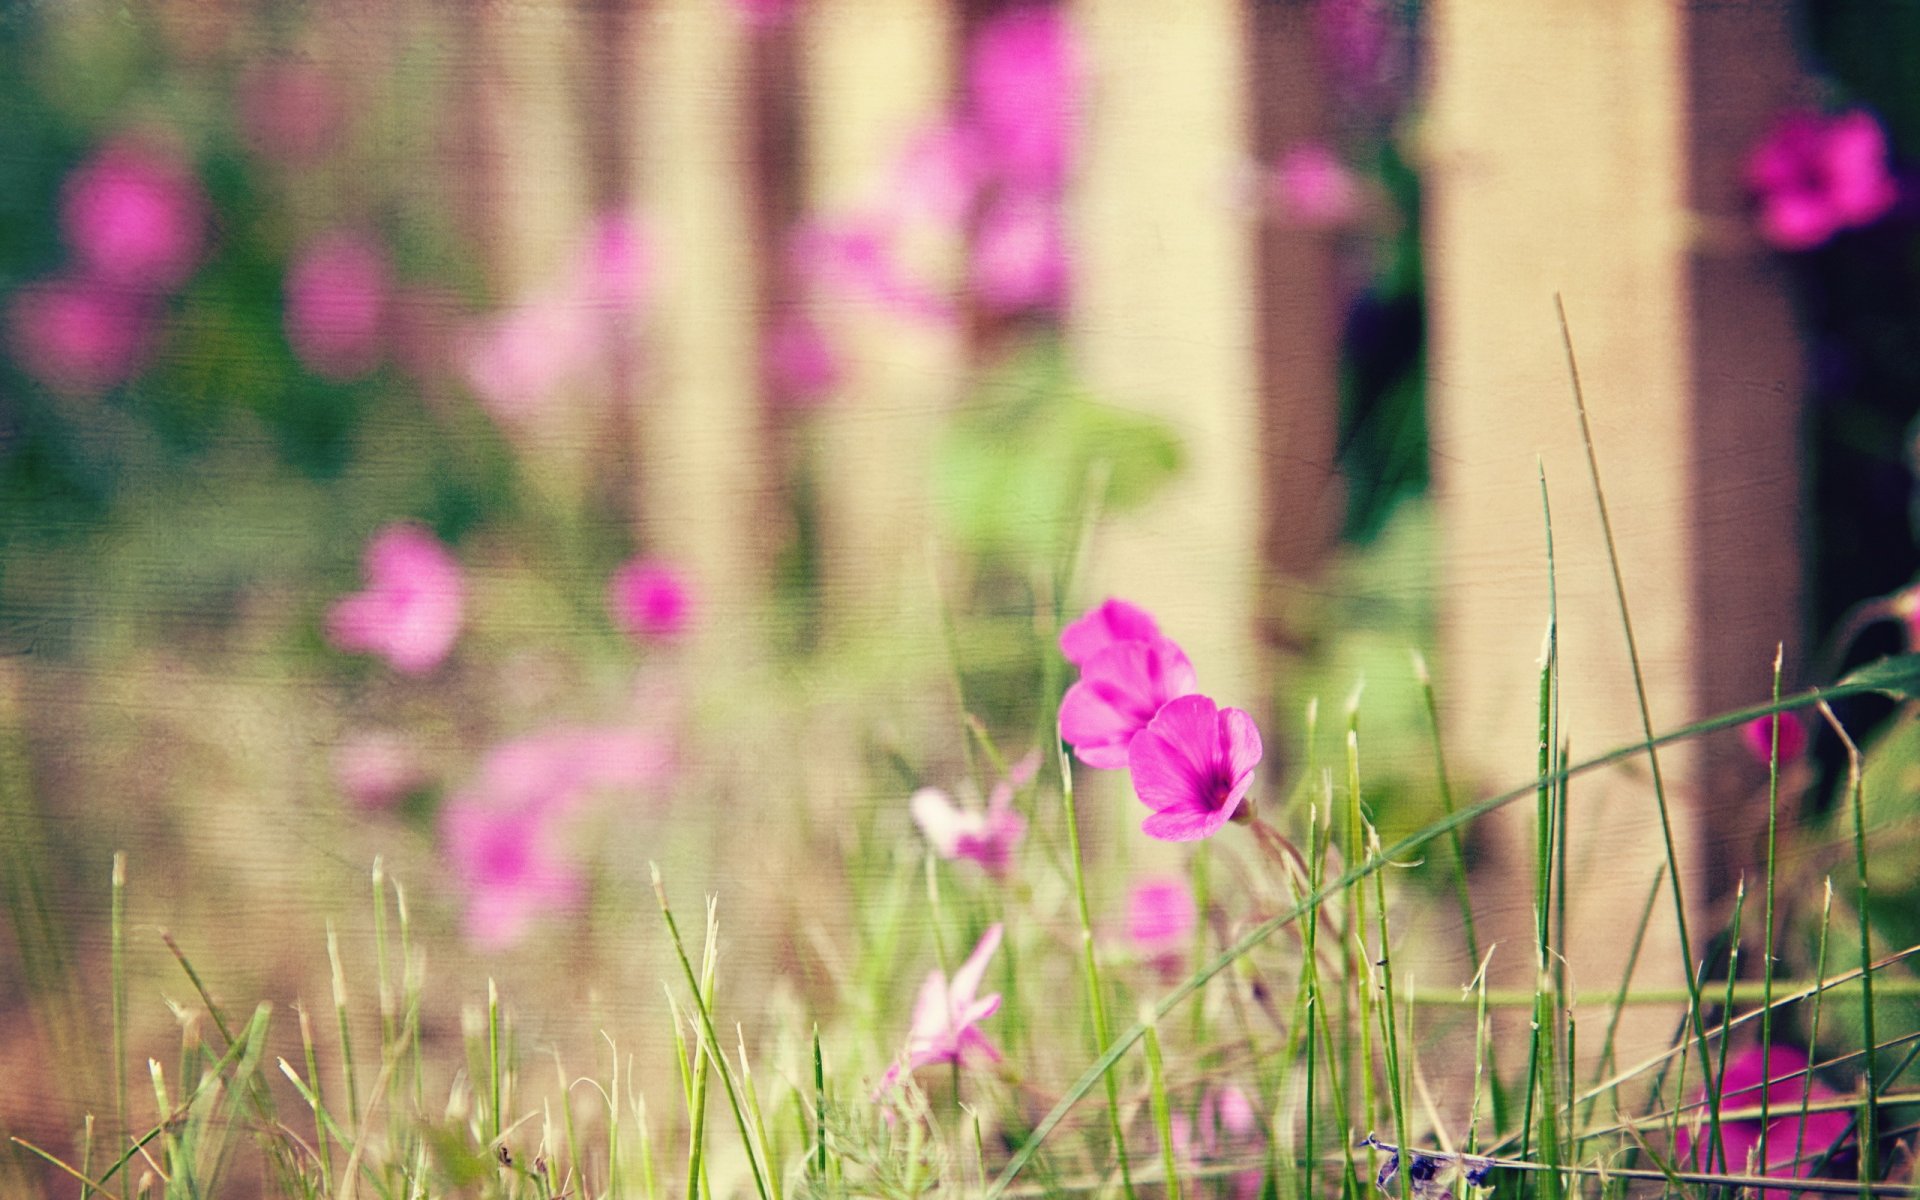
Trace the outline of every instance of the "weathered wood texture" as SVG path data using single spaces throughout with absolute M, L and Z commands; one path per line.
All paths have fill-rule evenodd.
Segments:
M 1639 738 L 1638 704 L 1555 317 L 1554 296 L 1563 295 L 1581 365 L 1654 727 L 1667 729 L 1727 703 L 1762 698 L 1776 639 L 1793 637 L 1791 518 L 1797 372 L 1780 300 L 1752 250 L 1702 240 L 1697 204 L 1726 221 L 1737 205 L 1736 157 L 1791 68 L 1779 5 L 1691 8 L 1665 0 L 1579 0 L 1550 4 L 1444 0 L 1432 8 L 1428 242 L 1434 448 L 1446 566 L 1444 691 L 1453 704 L 1451 733 L 1458 762 L 1479 779 L 1523 778 L 1535 762 L 1537 654 L 1547 615 L 1546 564 L 1536 455 L 1552 491 L 1566 732 L 1577 756 Z M 1635 913 L 1664 855 L 1647 763 L 1638 760 L 1575 784 L 1572 797 L 1571 961 L 1580 980 L 1618 979 Z M 1719 745 L 1676 746 L 1661 756 L 1690 907 L 1707 897 L 1703 835 L 1752 776 L 1731 775 Z M 1486 881 L 1500 940 L 1524 946 L 1529 900 L 1511 890 L 1531 856 L 1530 819 L 1510 810 Z M 1681 958 L 1670 903 L 1656 909 L 1638 981 L 1679 983 Z M 1669 1014 L 1637 1017 L 1639 1038 L 1665 1038 Z M 1755 76 L 1730 89 L 1716 54 Z M 1511 954 L 1508 969 L 1531 970 L 1524 954 Z

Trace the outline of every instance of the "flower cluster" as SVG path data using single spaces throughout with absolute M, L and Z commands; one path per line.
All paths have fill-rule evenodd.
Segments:
M 1210 837 L 1239 813 L 1264 750 L 1253 718 L 1239 708 L 1222 708 L 1199 691 L 1196 671 L 1178 645 L 1162 635 L 1150 614 L 1124 601 L 1111 598 L 1067 627 L 1060 636 L 1061 652 L 1081 671 L 1080 679 L 1067 689 L 1059 711 L 1059 733 L 1085 765 L 1101 769 L 1129 768 L 1137 797 L 1153 811 L 1141 827 L 1149 836 L 1174 842 Z
M 108 142 L 67 177 L 60 196 L 60 229 L 71 259 L 63 273 L 21 288 L 8 312 L 12 349 L 22 367 L 44 385 L 63 391 L 91 394 L 126 382 L 143 367 L 154 342 L 160 311 L 168 297 L 186 283 L 202 257 L 208 220 L 208 202 L 190 165 L 172 142 L 162 137 L 129 134 Z

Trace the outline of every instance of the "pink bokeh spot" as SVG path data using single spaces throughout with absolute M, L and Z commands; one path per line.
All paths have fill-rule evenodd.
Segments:
M 12 352 L 24 370 L 42 383 L 57 390 L 84 393 L 97 392 L 129 380 L 142 366 L 150 340 L 151 320 L 143 304 L 123 290 L 89 279 L 57 279 L 29 285 L 15 294 L 7 314 Z
M 1141 956 L 1150 959 L 1182 951 L 1193 934 L 1197 921 L 1197 910 L 1192 891 L 1184 879 L 1173 876 L 1156 876 L 1138 881 L 1129 892 L 1127 910 L 1128 937 Z
M 1232 1083 L 1210 1086 L 1201 1096 L 1196 1112 L 1190 1117 L 1185 1111 L 1171 1114 L 1169 1128 L 1176 1161 L 1187 1168 L 1199 1168 L 1214 1162 L 1249 1156 L 1264 1144 L 1259 1117 L 1247 1093 Z M 1257 1169 L 1236 1173 L 1230 1181 L 1233 1200 L 1252 1200 L 1259 1195 L 1264 1172 Z
M 1130 744 L 1128 763 L 1137 797 L 1154 812 L 1141 825 L 1148 836 L 1171 841 L 1196 840 L 1212 836 L 1239 811 L 1263 752 L 1259 731 L 1249 714 L 1234 708 L 1221 709 L 1207 696 L 1189 695 L 1169 700 Z
M 484 949 L 503 950 L 521 939 L 538 916 L 577 904 L 585 889 L 578 869 L 561 857 L 555 845 L 552 823 L 540 812 L 494 808 L 465 795 L 455 798 L 442 813 L 441 830 L 450 866 L 467 897 L 465 928 L 470 940 Z
M 332 644 L 343 651 L 378 655 L 403 674 L 424 675 L 439 665 L 448 656 L 460 629 L 466 588 L 457 562 L 443 544 L 426 531 L 409 523 L 386 526 L 369 542 L 364 557 L 366 588 L 337 602 L 329 613 L 325 629 Z
M 1060 734 L 1083 764 L 1100 769 L 1116 769 L 1129 766 L 1129 746 L 1168 701 L 1197 692 L 1197 675 L 1183 651 L 1167 637 L 1156 637 L 1143 641 L 1117 642 L 1084 662 L 1081 679 L 1068 688 L 1059 711 Z
M 1728 1062 L 1719 1090 L 1722 1112 L 1758 1107 L 1764 1086 L 1769 1110 L 1764 1163 L 1759 1156 L 1763 1125 L 1757 1117 L 1720 1120 L 1719 1131 L 1726 1158 L 1723 1169 L 1720 1152 L 1708 1140 L 1710 1128 L 1704 1087 L 1694 1096 L 1694 1106 L 1675 1133 L 1676 1157 L 1683 1169 L 1804 1178 L 1811 1175 L 1814 1162 L 1849 1135 L 1852 1120 L 1848 1111 L 1811 1111 L 1801 1120 L 1802 1095 L 1814 1102 L 1841 1100 L 1841 1093 L 1804 1075 L 1810 1063 L 1805 1053 L 1793 1046 L 1773 1045 L 1763 1059 L 1759 1047 L 1745 1049 Z M 1787 1189 L 1765 1189 L 1761 1194 L 1773 1200 L 1783 1200 L 1791 1194 Z
M 1013 807 L 1016 780 L 1007 779 L 994 786 L 984 810 L 960 806 L 947 792 L 937 788 L 924 788 L 914 793 L 909 802 L 911 816 L 935 853 L 946 860 L 971 860 L 995 878 L 1005 878 L 1011 869 L 1014 854 L 1028 827 L 1025 817 Z
M 68 177 L 62 191 L 60 222 L 66 242 L 86 274 L 103 282 L 131 289 L 162 292 L 177 288 L 192 274 L 202 252 L 207 216 L 207 200 L 189 165 L 176 153 L 159 142 L 125 137 L 107 144 Z
M 1045 197 L 1010 192 L 997 200 L 983 215 L 973 244 L 970 268 L 973 294 L 985 309 L 1003 314 L 1033 311 L 1056 313 L 1065 307 L 1069 275 L 1062 223 L 1058 205 Z
M 336 748 L 332 762 L 336 786 L 358 809 L 374 811 L 390 808 L 411 793 L 426 785 L 431 778 L 411 744 L 398 734 L 386 731 L 367 731 L 351 735 Z
M 1334 229 L 1351 223 L 1360 211 L 1362 194 L 1359 182 L 1330 147 L 1318 142 L 1307 142 L 1295 146 L 1286 152 L 1275 165 L 1269 177 L 1269 199 L 1281 217 L 1290 224 L 1303 228 Z
M 1160 631 L 1154 618 L 1142 608 L 1117 598 L 1109 598 L 1064 628 L 1059 637 L 1059 648 L 1067 661 L 1077 667 L 1084 667 L 1089 660 L 1115 643 L 1131 641 L 1148 641 L 1159 636 Z
M 971 1060 L 983 1058 L 997 1063 L 1001 1054 L 975 1026 L 998 1010 L 1002 998 L 996 993 L 981 998 L 978 994 L 989 962 L 1000 945 L 1003 931 L 999 923 L 988 928 L 969 957 L 950 980 L 938 969 L 927 975 L 913 1009 L 907 1041 L 902 1057 L 886 1072 L 879 1089 L 881 1093 L 891 1089 L 902 1075 L 925 1066 L 950 1062 L 964 1066 Z
M 288 341 L 301 363 L 317 375 L 340 382 L 362 377 L 376 369 L 385 354 L 385 333 L 391 302 L 392 282 L 386 256 L 379 245 L 363 235 L 345 230 L 320 236 L 303 249 L 289 269 L 285 285 L 284 323 Z
M 1747 160 L 1746 179 L 1758 202 L 1760 234 L 1771 244 L 1785 251 L 1804 251 L 1818 247 L 1843 230 L 1871 225 L 1885 215 L 1898 200 L 1898 189 L 1889 169 L 1885 134 L 1877 120 L 1863 109 L 1827 117 L 1799 111 L 1783 115 Z
M 839 356 L 818 324 L 803 314 L 790 313 L 777 320 L 766 333 L 764 366 L 770 391 L 776 403 L 793 408 L 811 408 L 825 401 L 842 385 L 843 371 Z
M 1797 713 L 1785 712 L 1769 717 L 1756 718 L 1741 727 L 1742 742 L 1749 755 L 1763 767 L 1772 762 L 1774 736 L 1773 725 L 1778 722 L 1778 763 L 1783 768 L 1797 761 L 1806 753 L 1809 737 L 1806 725 Z
M 691 587 L 683 571 L 675 564 L 662 559 L 644 557 L 630 561 L 618 570 L 609 582 L 608 603 L 615 623 L 634 639 L 649 642 L 671 641 L 687 634 L 693 622 L 695 603 Z
M 971 40 L 965 68 L 968 113 L 991 155 L 998 175 L 1017 188 L 1058 196 L 1069 174 L 1080 121 L 1082 54 L 1073 29 L 1063 11 L 1052 6 L 1032 5 L 1003 10 L 984 23 Z

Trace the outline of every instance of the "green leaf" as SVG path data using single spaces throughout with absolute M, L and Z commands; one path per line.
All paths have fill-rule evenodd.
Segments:
M 1838 686 L 1859 690 L 1878 692 L 1896 700 L 1920 699 L 1920 654 L 1909 653 L 1881 659 L 1863 666 L 1843 678 Z

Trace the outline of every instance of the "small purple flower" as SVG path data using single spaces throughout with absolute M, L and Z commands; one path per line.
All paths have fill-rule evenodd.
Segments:
M 1063 11 L 1053 6 L 1029 5 L 1003 10 L 981 26 L 969 45 L 965 72 L 969 113 L 999 176 L 1018 187 L 1052 195 L 1061 193 L 1069 172 L 1080 120 L 1082 54 L 1072 26 Z
M 1169 700 L 1197 692 L 1197 675 L 1180 646 L 1162 636 L 1142 641 L 1117 642 L 1085 661 L 1081 679 L 1067 689 L 1058 714 L 1061 737 L 1071 745 L 1082 764 L 1101 769 L 1117 769 L 1128 765 L 1130 743 Z
M 1008 779 L 995 786 L 984 811 L 959 806 L 947 792 L 937 788 L 922 788 L 910 798 L 910 812 L 917 826 L 938 855 L 946 860 L 971 860 L 996 877 L 1004 878 L 1012 865 L 1013 853 L 1026 832 L 1027 820 L 1013 806 L 1014 783 Z
M 49 387 L 65 392 L 94 393 L 127 381 L 140 369 L 150 342 L 151 318 L 145 307 L 124 290 L 85 278 L 52 280 L 31 284 L 16 292 L 8 311 L 9 339 L 14 356 L 26 372 Z
M 1192 890 L 1184 879 L 1174 876 L 1156 876 L 1138 881 L 1129 892 L 1127 914 L 1128 938 L 1142 958 L 1157 965 L 1176 965 L 1187 947 L 1197 923 L 1197 910 Z
M 1747 182 L 1759 202 L 1760 233 L 1772 245 L 1786 251 L 1806 251 L 1822 245 L 1840 231 L 1874 224 L 1894 206 L 1899 192 L 1889 169 L 1885 134 L 1877 120 L 1866 110 L 1854 110 L 1829 117 L 1799 111 L 1782 116 L 1749 158 L 1746 172 Z
M 1141 826 L 1149 836 L 1174 842 L 1210 837 L 1235 815 L 1252 784 L 1252 771 L 1262 757 L 1261 737 L 1250 715 L 1235 708 L 1219 709 L 1208 696 L 1188 695 L 1168 701 L 1131 742 L 1128 759 L 1136 795 L 1154 812 Z
M 361 377 L 376 369 L 385 353 L 384 343 L 392 284 L 385 254 L 373 240 L 354 232 L 336 231 L 317 238 L 303 250 L 288 271 L 285 286 L 284 324 L 288 342 L 301 362 L 317 375 L 340 382 Z
M 199 261 L 205 232 L 207 201 L 187 162 L 163 143 L 125 136 L 107 144 L 68 177 L 63 188 L 60 219 L 66 241 L 89 276 L 110 284 L 152 292 L 166 292 L 184 283 Z
M 467 898 L 465 929 L 471 941 L 484 949 L 504 949 L 520 939 L 539 915 L 577 904 L 585 886 L 577 867 L 563 858 L 554 844 L 554 823 L 540 811 L 495 808 L 466 794 L 451 801 L 441 815 L 441 829 L 450 863 Z
M 1770 765 L 1773 756 L 1774 724 L 1778 723 L 1778 761 L 1781 768 L 1799 760 L 1806 753 L 1809 737 L 1806 725 L 1795 712 L 1782 712 L 1769 717 L 1760 717 L 1743 725 L 1740 730 L 1743 744 L 1749 755 L 1762 766 Z
M 1001 1054 L 975 1026 L 999 1010 L 1001 995 L 977 996 L 988 964 L 1000 944 L 1003 928 L 997 923 L 988 928 L 970 956 L 949 981 L 941 970 L 932 971 L 926 978 L 916 999 L 903 1058 L 887 1071 L 878 1090 L 881 1094 L 892 1088 L 901 1075 L 928 1065 L 950 1062 L 965 1066 L 968 1059 L 980 1056 L 997 1063 Z
M 1115 643 L 1131 641 L 1149 641 L 1161 635 L 1154 618 L 1144 610 L 1124 600 L 1109 598 L 1065 627 L 1059 636 L 1059 647 L 1066 660 L 1077 667 L 1084 667 L 1089 660 Z
M 1001 196 L 983 214 L 971 251 L 970 280 L 973 293 L 986 310 L 1004 314 L 1039 311 L 1058 314 L 1065 306 L 1070 275 L 1059 206 L 1047 197 L 1015 193 Z

